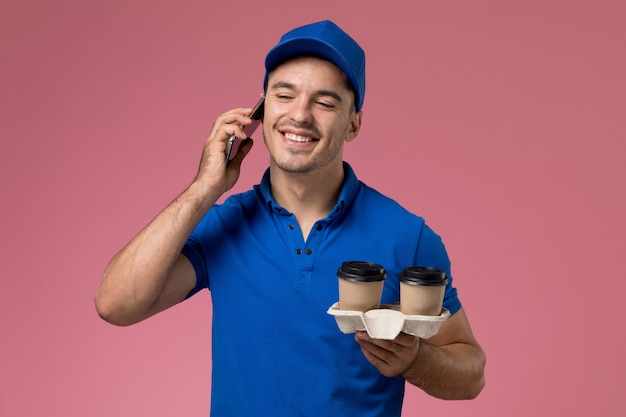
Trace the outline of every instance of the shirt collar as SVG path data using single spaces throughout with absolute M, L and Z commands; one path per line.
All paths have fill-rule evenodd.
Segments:
M 329 215 L 329 218 L 342 213 L 345 207 L 351 203 L 358 191 L 360 183 L 353 170 L 347 162 L 343 162 L 344 170 L 344 182 L 338 198 L 337 203 Z M 261 183 L 255 187 L 256 191 L 265 202 L 271 212 L 289 214 L 286 210 L 277 204 L 271 192 L 270 175 L 269 167 L 263 175 Z

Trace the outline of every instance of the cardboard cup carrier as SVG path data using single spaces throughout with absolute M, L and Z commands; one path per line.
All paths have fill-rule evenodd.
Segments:
M 355 261 L 345 261 L 337 271 L 339 287 L 339 301 L 333 304 L 326 312 L 334 317 L 341 332 L 346 334 L 365 330 L 372 338 L 393 340 L 401 332 L 427 339 L 438 333 L 440 326 L 451 315 L 442 305 L 445 288 L 448 281 L 444 271 L 435 268 L 421 267 L 406 267 L 399 276 L 400 284 L 400 305 L 380 305 L 384 281 L 388 278 L 383 266 L 371 262 Z

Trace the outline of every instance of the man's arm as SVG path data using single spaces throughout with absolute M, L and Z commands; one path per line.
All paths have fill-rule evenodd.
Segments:
M 245 139 L 241 126 L 251 122 L 246 116 L 252 109 L 241 108 L 229 111 L 218 118 L 205 145 L 197 175 L 193 183 L 120 251 L 108 264 L 101 285 L 96 294 L 95 301 L 97 312 L 104 320 L 117 325 L 129 325 L 145 319 L 182 301 L 195 286 L 196 280 L 194 268 L 181 251 L 187 239 L 201 219 L 222 194 L 234 186 L 238 178 L 241 162 L 252 146 L 251 140 L 243 142 L 234 160 L 226 168 L 225 153 L 227 139 L 232 135 Z
M 102 283 L 96 294 L 95 302 L 98 313 L 104 320 L 117 325 L 130 325 L 143 320 L 182 301 L 195 285 L 195 272 L 191 264 L 180 252 L 187 238 L 201 217 L 204 210 L 201 196 L 193 190 L 193 185 L 164 210 L 111 260 L 105 271 Z
M 432 396 L 443 399 L 471 399 L 477 397 L 484 385 L 484 370 L 486 359 L 482 349 L 474 338 L 465 311 L 461 309 L 442 324 L 438 334 L 426 340 L 402 333 L 395 340 L 385 340 L 371 339 L 366 332 L 358 332 L 355 337 L 367 359 L 384 375 L 389 377 L 402 376 L 410 383 L 419 387 Z

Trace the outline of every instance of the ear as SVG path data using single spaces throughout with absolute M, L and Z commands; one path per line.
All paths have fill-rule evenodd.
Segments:
M 359 133 L 362 121 L 362 117 L 363 111 L 359 111 L 353 113 L 351 117 L 349 129 L 346 136 L 345 141 L 350 142 L 354 140 Z

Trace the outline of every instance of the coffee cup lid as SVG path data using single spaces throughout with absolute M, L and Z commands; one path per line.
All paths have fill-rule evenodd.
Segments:
M 413 266 L 414 267 L 408 267 L 403 270 L 399 277 L 400 281 L 413 285 L 428 286 L 440 286 L 445 285 L 449 282 L 444 271 L 438 268 Z
M 382 266 L 374 263 L 361 261 L 347 261 L 342 263 L 342 266 L 338 269 L 337 274 L 339 277 L 350 281 L 367 282 L 384 281 L 387 277 L 386 272 Z

